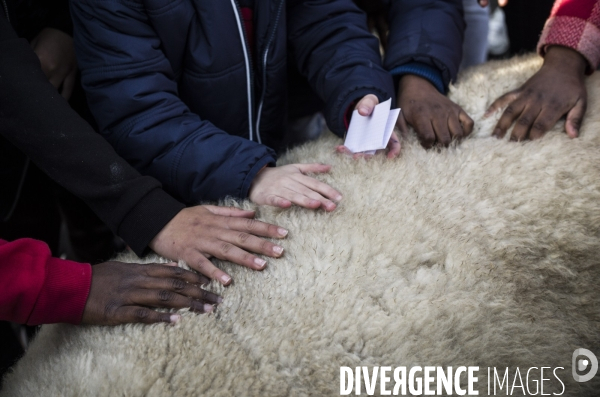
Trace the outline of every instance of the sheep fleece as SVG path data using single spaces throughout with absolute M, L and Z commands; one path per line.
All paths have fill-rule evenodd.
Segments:
M 333 153 L 340 140 L 328 132 L 318 140 L 289 151 L 279 163 L 320 162 L 333 164 L 332 172 L 317 177 L 343 192 L 344 199 L 334 213 L 296 208 L 281 210 L 269 207 L 257 208 L 259 219 L 290 229 L 282 259 L 270 260 L 267 270 L 259 272 L 216 260 L 236 281 L 227 289 L 213 283 L 209 288 L 225 297 L 215 314 L 198 315 L 184 311 L 181 323 L 174 325 L 100 327 L 59 325 L 45 326 L 7 380 L 2 396 L 334 396 L 340 393 L 340 366 L 479 366 L 478 395 L 487 395 L 487 367 L 496 367 L 501 375 L 508 366 L 510 385 L 517 366 L 525 383 L 525 371 L 531 367 L 564 367 L 557 371 L 568 396 L 600 396 L 600 374 L 587 383 L 576 383 L 571 375 L 571 355 L 576 348 L 584 347 L 600 355 L 600 74 L 587 79 L 589 100 L 587 115 L 578 140 L 566 137 L 563 120 L 540 141 L 517 143 L 489 137 L 500 112 L 485 121 L 481 116 L 495 98 L 525 82 L 542 64 L 536 55 L 482 65 L 463 73 L 449 95 L 473 117 L 477 126 L 469 139 L 445 149 L 423 150 L 412 133 L 403 139 L 402 156 L 390 162 L 382 156 L 359 161 Z M 547 370 L 544 393 L 561 393 L 562 387 Z M 255 208 L 251 203 L 227 201 L 244 208 Z M 523 395 L 518 381 L 513 395 Z

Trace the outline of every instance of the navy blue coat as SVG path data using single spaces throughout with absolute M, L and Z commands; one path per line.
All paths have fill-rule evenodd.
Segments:
M 390 71 L 402 66 L 416 62 L 427 65 L 439 71 L 442 87 L 447 87 L 450 81 L 456 78 L 462 57 L 462 49 L 465 25 L 463 14 L 462 0 L 382 0 L 388 7 L 388 21 L 390 28 L 388 39 L 388 46 L 384 63 L 385 68 Z M 425 74 L 421 77 L 430 77 Z
M 246 197 L 252 180 L 262 167 L 275 162 L 275 154 L 271 147 L 277 147 L 285 126 L 286 114 L 286 60 L 289 51 L 303 74 L 326 105 L 325 116 L 330 129 L 341 136 L 345 132 L 344 113 L 352 102 L 369 93 L 376 94 L 382 101 L 394 96 L 392 77 L 382 68 L 377 41 L 367 30 L 365 16 L 350 0 L 256 0 L 254 7 L 255 49 L 248 49 L 237 3 L 233 0 L 73 0 L 71 4 L 78 61 L 91 108 L 103 134 L 119 153 L 141 172 L 157 177 L 169 192 L 189 203 L 222 198 L 226 196 Z

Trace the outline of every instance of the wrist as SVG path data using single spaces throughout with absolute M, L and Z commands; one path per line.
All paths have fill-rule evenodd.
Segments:
M 566 73 L 583 76 L 588 66 L 587 60 L 577 51 L 567 47 L 555 45 L 549 46 L 544 57 L 544 67 L 551 67 Z
M 438 93 L 438 91 L 434 85 L 427 79 L 420 76 L 415 75 L 411 74 L 405 74 L 400 77 L 398 85 L 399 93 L 402 94 L 402 92 L 408 89 L 415 89 L 428 91 L 433 90 Z

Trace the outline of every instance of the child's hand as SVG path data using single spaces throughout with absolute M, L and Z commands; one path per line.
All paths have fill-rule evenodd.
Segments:
M 361 116 L 370 116 L 374 110 L 375 106 L 379 104 L 379 100 L 375 95 L 369 94 L 362 98 L 357 104 L 355 108 Z M 401 147 L 399 137 L 395 129 L 386 147 L 387 153 L 387 158 L 391 159 L 397 157 L 400 152 Z M 341 145 L 336 148 L 336 152 L 352 155 L 354 159 L 363 158 L 368 158 L 372 156 L 362 153 L 352 153 L 345 145 Z M 384 151 L 377 151 L 376 154 L 383 152 Z
M 327 172 L 331 169 L 331 165 L 317 164 L 293 164 L 279 167 L 266 167 L 257 174 L 251 186 L 249 196 L 252 201 L 260 205 L 269 205 L 287 209 L 293 204 L 303 207 L 313 209 L 322 207 L 327 211 L 334 211 L 337 205 L 332 201 L 339 202 L 342 198 L 340 193 L 326 184 L 304 174 L 307 173 L 322 173 Z
M 462 108 L 442 94 L 427 79 L 414 75 L 408 74 L 402 76 L 399 83 L 398 105 L 402 110 L 399 118 L 403 120 L 414 128 L 424 148 L 430 148 L 436 144 L 447 146 L 454 140 L 460 140 L 469 135 L 473 130 L 474 122 Z

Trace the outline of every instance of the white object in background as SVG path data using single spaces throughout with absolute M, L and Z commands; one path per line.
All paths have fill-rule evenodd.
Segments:
M 377 105 L 370 116 L 363 116 L 359 114 L 357 110 L 354 110 L 344 145 L 353 153 L 365 152 L 372 155 L 376 150 L 385 149 L 388 143 L 401 110 L 395 109 L 390 110 L 391 104 L 391 98 Z

